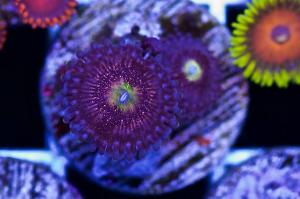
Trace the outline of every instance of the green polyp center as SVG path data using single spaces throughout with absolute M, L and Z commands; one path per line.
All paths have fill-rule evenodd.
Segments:
M 129 110 L 133 110 L 134 109 L 134 105 L 137 99 L 136 93 L 133 87 L 129 84 L 125 82 L 121 82 L 123 83 L 116 84 L 112 86 L 112 90 L 110 98 L 110 104 L 117 107 L 119 109 L 124 112 Z
M 203 72 L 201 67 L 199 63 L 195 60 L 191 59 L 185 62 L 183 66 L 183 72 L 185 76 L 188 81 L 196 81 L 200 79 L 202 75 Z

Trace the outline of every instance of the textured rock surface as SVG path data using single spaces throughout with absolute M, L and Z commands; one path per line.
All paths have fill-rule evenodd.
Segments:
M 296 199 L 300 198 L 300 148 L 280 148 L 278 149 L 270 150 L 255 157 L 236 168 L 233 168 L 224 178 L 219 184 L 216 189 L 213 190 L 208 198 L 211 199 L 239 199 L 243 198 L 256 199 Z
M 80 194 L 70 185 L 65 181 L 52 172 L 47 166 L 33 163 L 26 161 L 10 158 L 0 157 L 0 198 L 3 199 L 71 199 L 81 199 Z
M 159 194 L 177 190 L 185 187 L 206 176 L 222 159 L 236 138 L 239 132 L 247 111 L 248 99 L 248 86 L 239 70 L 232 66 L 228 51 L 230 34 L 228 30 L 222 26 L 205 10 L 189 1 L 173 0 L 166 1 L 162 0 L 151 0 L 147 1 L 139 0 L 126 1 L 122 0 L 98 1 L 62 30 L 61 36 L 54 45 L 48 56 L 42 79 L 42 102 L 49 131 L 49 137 L 63 154 L 69 158 L 71 164 L 102 186 L 115 190 L 140 194 Z M 159 150 L 149 153 L 141 160 L 128 164 L 118 161 L 114 161 L 105 156 L 98 154 L 90 144 L 78 141 L 76 135 L 72 134 L 57 115 L 59 108 L 54 102 L 56 92 L 53 83 L 61 65 L 70 60 L 78 50 L 86 49 L 92 42 L 106 38 L 116 38 L 130 33 L 134 27 L 138 29 L 140 34 L 158 38 L 162 36 L 178 32 L 191 34 L 200 39 L 219 62 L 223 74 L 222 85 L 222 95 L 206 116 L 189 126 L 172 132 L 169 142 L 163 144 Z

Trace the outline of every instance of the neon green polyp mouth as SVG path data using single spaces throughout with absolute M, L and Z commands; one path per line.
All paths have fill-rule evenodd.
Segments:
M 183 67 L 183 72 L 187 80 L 190 81 L 195 82 L 193 81 L 198 81 L 201 77 L 203 73 L 201 66 L 198 62 L 192 59 L 186 61 Z
M 112 90 L 109 101 L 112 106 L 116 106 L 119 109 L 124 112 L 135 109 L 134 108 L 135 103 L 137 100 L 136 92 L 134 89 L 131 85 L 125 82 L 120 82 L 122 83 L 115 84 L 112 86 Z

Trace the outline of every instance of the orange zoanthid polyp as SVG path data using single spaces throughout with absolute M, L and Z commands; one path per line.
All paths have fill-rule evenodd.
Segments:
M 300 47 L 299 43 L 300 39 L 300 1 L 296 0 L 252 0 L 252 3 L 248 3 L 245 12 L 237 17 L 237 21 L 232 24 L 234 29 L 232 38 L 230 51 L 232 56 L 235 60 L 235 64 L 239 67 L 244 69 L 244 76 L 251 79 L 254 82 L 263 86 L 271 86 L 275 84 L 281 88 L 286 88 L 291 83 L 300 84 Z
M 15 4 L 22 19 L 25 24 L 30 24 L 34 28 L 40 27 L 43 28 L 56 25 L 56 24 L 61 25 L 70 19 L 75 12 L 75 7 L 76 9 L 77 4 L 76 0 L 15 0 Z
M 0 19 L 0 51 L 3 47 L 7 37 L 6 22 Z
M 300 58 L 300 50 L 299 46 L 300 36 L 300 15 L 294 12 L 292 12 L 286 9 L 282 8 L 269 13 L 262 17 L 260 21 L 255 25 L 252 31 L 252 37 L 251 44 L 255 55 L 263 61 L 272 64 L 276 64 L 280 65 L 290 60 L 295 60 Z M 282 41 L 277 40 L 283 37 Z

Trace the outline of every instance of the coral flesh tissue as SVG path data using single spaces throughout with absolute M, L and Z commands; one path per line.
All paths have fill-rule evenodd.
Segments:
M 179 1 L 175 0 L 165 1 L 158 0 L 114 1 L 96 1 L 79 10 L 57 34 L 57 38 L 48 54 L 41 79 L 41 99 L 43 111 L 48 129 L 48 140 L 52 149 L 59 152 L 67 159 L 70 166 L 98 185 L 111 190 L 142 195 L 166 193 L 181 189 L 206 177 L 225 155 L 237 136 L 245 117 L 248 103 L 248 85 L 242 75 L 242 71 L 233 65 L 228 49 L 230 45 L 230 34 L 227 28 L 222 25 L 205 9 L 190 1 Z
M 115 192 L 144 196 L 157 196 L 183 190 L 184 194 L 192 190 L 186 187 L 193 185 L 198 186 L 197 193 L 208 199 L 300 199 L 300 149 L 290 146 L 297 138 L 284 142 L 290 130 L 293 137 L 297 132 L 297 120 L 300 78 L 300 0 L 126 0 L 0 0 L 0 69 L 4 83 L 0 84 L 2 93 L 0 104 L 2 136 L 0 140 L 6 147 L 10 147 L 9 138 L 24 147 L 30 142 L 44 148 L 35 155 L 31 151 L 7 150 L 0 149 L 0 199 L 80 199 L 90 194 L 94 197 L 107 198 L 105 189 Z M 230 147 L 244 147 L 255 146 L 254 150 L 236 150 Z M 254 151 L 257 156 L 247 156 L 243 163 L 241 155 L 247 155 Z M 279 145 L 287 147 L 268 149 L 262 147 Z M 13 158 L 25 155 L 32 161 Z M 11 131 L 17 132 L 21 139 L 15 138 Z M 246 137 L 237 138 L 241 132 L 246 132 Z M 7 158 L 3 151 L 14 154 Z M 42 118 L 37 110 L 40 104 Z M 36 102 L 32 101 L 31 96 L 36 96 Z M 35 114 L 38 120 L 29 114 Z M 29 134 L 34 131 L 41 134 Z M 209 187 L 202 186 L 202 182 Z
M 125 157 L 130 160 L 140 153 L 145 153 L 152 145 L 156 144 L 159 140 L 166 139 L 173 129 L 177 127 L 178 123 L 175 115 L 177 108 L 177 92 L 171 81 L 170 82 L 161 65 L 150 59 L 143 59 L 142 50 L 135 46 L 129 45 L 114 45 L 104 44 L 95 45 L 89 50 L 79 55 L 77 59 L 70 62 L 67 67 L 63 80 L 63 85 L 64 121 L 69 124 L 71 131 L 78 134 L 83 140 L 91 140 L 98 149 L 100 153 L 108 153 L 117 159 Z

